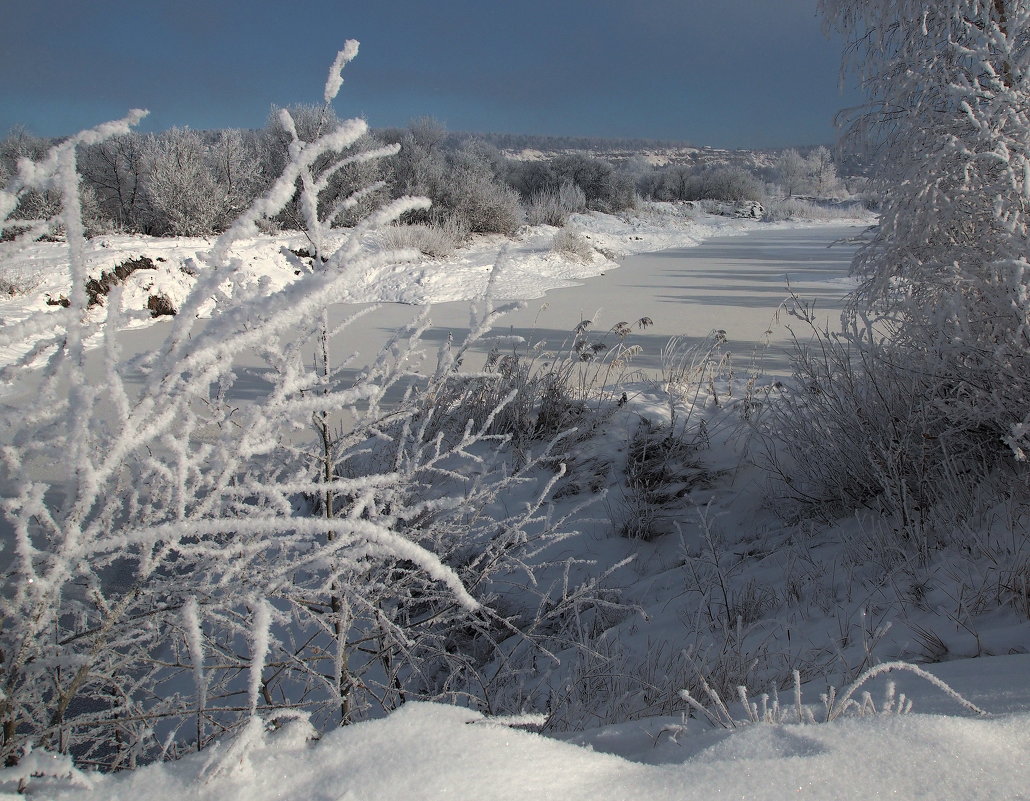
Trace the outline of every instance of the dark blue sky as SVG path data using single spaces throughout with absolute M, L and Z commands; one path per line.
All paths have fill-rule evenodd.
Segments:
M 272 105 L 319 101 L 328 65 L 347 37 L 361 41 L 361 54 L 348 68 L 336 108 L 341 117 L 364 115 L 373 127 L 402 125 L 416 116 L 433 115 L 453 130 L 673 139 L 724 147 L 775 147 L 834 141 L 833 113 L 856 98 L 838 93 L 839 41 L 824 37 L 811 0 L 289 0 L 7 0 L 0 25 L 0 133 L 19 123 L 40 135 L 62 135 L 124 114 L 131 106 L 151 109 L 144 131 L 184 124 L 196 129 L 262 126 Z

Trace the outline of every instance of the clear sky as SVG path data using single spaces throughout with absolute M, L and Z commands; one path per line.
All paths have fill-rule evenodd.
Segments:
M 834 142 L 833 114 L 857 98 L 839 93 L 840 41 L 823 36 L 813 0 L 294 0 L 5 0 L 0 15 L 0 134 L 17 123 L 42 136 L 67 134 L 142 107 L 152 111 L 142 130 L 160 130 L 177 124 L 202 129 L 263 126 L 272 105 L 319 102 L 328 66 L 346 38 L 359 39 L 362 52 L 348 68 L 336 108 L 341 117 L 364 116 L 372 127 L 400 126 L 416 116 L 436 116 L 452 130 L 670 139 L 723 147 L 773 147 Z

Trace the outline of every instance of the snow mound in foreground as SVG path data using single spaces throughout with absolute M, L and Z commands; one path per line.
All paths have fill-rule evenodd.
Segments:
M 341 801 L 435 799 L 560 799 L 564 801 L 616 799 L 797 799 L 869 799 L 883 797 L 907 799 L 1026 799 L 1030 782 L 1030 713 L 1024 712 L 991 719 L 970 719 L 929 714 L 845 720 L 823 725 L 754 725 L 732 732 L 708 732 L 692 737 L 689 759 L 676 765 L 645 765 L 496 724 L 469 710 L 435 704 L 412 702 L 385 719 L 336 730 L 314 745 L 305 741 L 306 728 L 296 723 L 273 733 L 254 732 L 247 746 L 228 745 L 172 763 L 158 764 L 126 774 L 89 779 L 90 788 L 49 789 L 46 797 L 74 801 L 123 801 L 145 798 L 151 801 L 268 801 L 287 798 L 296 801 Z

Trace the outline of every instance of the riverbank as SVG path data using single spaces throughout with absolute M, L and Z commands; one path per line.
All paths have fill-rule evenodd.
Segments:
M 834 223 L 805 221 L 771 223 L 707 214 L 688 204 L 648 203 L 632 215 L 574 214 L 568 225 L 591 245 L 589 259 L 554 250 L 554 236 L 560 230 L 549 226 L 524 227 L 516 237 L 478 236 L 448 259 L 435 260 L 413 254 L 376 275 L 374 281 L 356 282 L 347 301 L 354 303 L 384 302 L 419 305 L 469 301 L 485 292 L 488 279 L 494 274 L 493 296 L 499 300 L 526 300 L 540 298 L 553 289 L 575 286 L 587 279 L 615 270 L 624 257 L 646 252 L 692 247 L 713 237 L 740 234 L 750 230 L 780 230 L 827 226 Z M 155 311 L 176 309 L 207 266 L 203 259 L 214 243 L 210 238 L 159 238 L 130 235 L 106 235 L 89 240 L 87 256 L 91 277 L 104 284 L 104 277 L 125 273 L 107 284 L 120 284 L 125 327 L 138 330 L 162 321 Z M 17 247 L 7 246 L 0 263 L 0 316 L 6 336 L 0 337 L 0 366 L 12 364 L 25 355 L 28 348 L 17 339 L 17 328 L 31 318 L 45 321 L 44 314 L 57 310 L 70 293 L 66 246 L 60 242 L 39 242 Z M 309 266 L 308 243 L 301 232 L 257 236 L 240 242 L 231 251 L 236 266 L 219 289 L 228 295 L 235 291 L 274 292 L 290 284 Z M 90 313 L 99 321 L 106 313 L 106 296 L 101 294 Z M 364 245 L 372 253 L 382 247 L 374 234 Z M 211 314 L 218 301 L 214 297 L 200 313 Z M 854 222 L 869 225 L 873 217 Z M 348 233 L 340 230 L 335 237 L 343 239 Z

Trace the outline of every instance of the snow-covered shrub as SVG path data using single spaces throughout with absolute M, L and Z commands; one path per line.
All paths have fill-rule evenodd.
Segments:
M 553 159 L 550 165 L 559 186 L 566 181 L 573 183 L 583 191 L 589 208 L 609 213 L 633 207 L 636 201 L 635 188 L 628 177 L 618 172 L 606 161 L 596 157 L 580 154 L 568 154 Z
M 419 345 L 424 318 L 396 334 L 367 367 L 334 358 L 366 311 L 332 322 L 327 305 L 347 298 L 355 281 L 394 273 L 404 254 L 366 247 L 375 230 L 429 204 L 424 199 L 400 198 L 359 223 L 337 248 L 327 246 L 330 223 L 361 200 L 361 191 L 324 208 L 319 202 L 333 175 L 350 163 L 385 155 L 352 150 L 367 130 L 363 121 L 349 120 L 307 142 L 284 110 L 280 122 L 292 138 L 282 173 L 216 241 L 157 350 L 128 361 L 120 355 L 118 284 L 104 316 L 90 310 L 75 154 L 112 136 L 124 136 L 143 113 L 76 135 L 20 168 L 0 192 L 0 221 L 14 209 L 22 191 L 58 191 L 62 199 L 59 223 L 66 228 L 72 289 L 64 307 L 0 330 L 0 344 L 34 339 L 35 346 L 6 373 L 20 379 L 27 364 L 42 363 L 36 404 L 2 412 L 11 437 L 2 450 L 3 512 L 9 525 L 0 612 L 0 758 L 15 762 L 26 747 L 46 747 L 98 766 L 118 767 L 203 746 L 224 732 L 261 730 L 260 720 L 304 716 L 323 729 L 419 698 L 458 700 L 494 712 L 546 707 L 550 687 L 526 685 L 525 676 L 553 654 L 583 645 L 581 626 L 598 609 L 619 606 L 595 581 L 557 581 L 540 585 L 534 564 L 542 548 L 565 535 L 566 520 L 544 504 L 562 473 L 559 429 L 521 449 L 514 468 L 504 447 L 511 437 L 493 429 L 512 392 L 498 399 L 478 421 L 465 415 L 470 379 L 458 372 L 469 345 L 486 334 L 502 309 L 478 308 L 466 343 L 449 343 L 426 370 Z M 275 291 L 264 285 L 232 288 L 234 243 L 293 200 L 300 186 L 297 204 L 314 257 L 293 284 Z M 337 57 L 326 84 L 327 107 L 357 46 L 353 41 Z M 483 606 L 515 581 L 531 588 L 494 613 Z M 211 319 L 200 324 L 197 313 L 213 294 L 221 299 Z M 267 392 L 245 392 L 254 369 L 268 384 Z M 99 357 L 86 359 L 87 342 L 97 334 L 103 342 Z
M 455 382 L 450 393 L 440 396 L 440 406 L 446 411 L 445 416 L 482 425 L 489 419 L 488 431 L 506 436 L 517 452 L 525 452 L 536 443 L 548 442 L 562 435 L 584 436 L 600 425 L 618 404 L 618 394 L 623 392 L 619 382 L 632 358 L 639 353 L 639 347 L 626 344 L 624 340 L 633 329 L 625 321 L 598 335 L 590 334 L 591 321 L 582 321 L 572 332 L 570 337 L 556 348 L 548 348 L 544 340 L 525 348 L 521 339 L 507 341 L 491 350 L 482 374 L 465 377 Z M 636 326 L 643 329 L 652 322 L 645 317 L 637 321 Z
M 425 196 L 432 200 L 439 199 L 443 194 L 448 166 L 443 146 L 446 131 L 437 121 L 427 118 L 413 120 L 407 130 L 401 132 L 395 137 L 387 140 L 399 146 L 398 151 L 389 161 L 390 173 L 390 182 L 394 196 L 409 195 Z
M 706 200 L 726 202 L 763 201 L 764 189 L 760 181 L 750 172 L 740 167 L 724 166 L 706 168 L 700 171 L 686 165 L 672 165 L 647 176 L 639 186 L 645 196 L 660 201 L 693 201 Z
M 428 223 L 415 223 L 413 224 L 401 224 L 385 227 L 380 231 L 378 236 L 381 246 L 386 249 L 396 250 L 401 249 L 414 249 L 431 258 L 443 258 L 452 254 L 462 242 L 461 232 L 455 230 L 453 225 L 440 225 Z
M 548 161 L 514 161 L 508 166 L 505 176 L 507 183 L 517 190 L 523 199 L 527 200 L 538 194 L 553 192 L 560 186 L 560 181 Z
M 764 194 L 763 187 L 754 175 L 745 169 L 737 167 L 717 167 L 704 170 L 697 174 L 688 183 L 682 200 L 717 200 L 729 202 L 754 201 L 762 201 Z
M 564 226 L 571 214 L 584 212 L 587 208 L 586 195 L 580 187 L 570 181 L 565 181 L 556 189 L 545 189 L 534 192 L 525 204 L 526 220 L 531 226 L 544 224 L 559 227 Z
M 444 498 L 411 496 L 413 476 L 463 452 L 426 446 L 380 471 L 351 479 L 323 472 L 296 435 L 313 422 L 328 425 L 348 406 L 374 421 L 384 394 L 410 370 L 397 343 L 351 385 L 340 386 L 299 358 L 312 341 L 328 346 L 336 332 L 317 323 L 320 309 L 345 296 L 356 275 L 367 281 L 390 262 L 390 254 L 361 256 L 364 233 L 424 203 L 411 198 L 393 203 L 369 219 L 335 252 L 322 249 L 326 222 L 313 207 L 324 177 L 313 172 L 314 163 L 355 143 L 366 131 L 363 121 L 351 120 L 310 143 L 297 140 L 281 176 L 215 243 L 205 271 L 169 326 L 163 346 L 140 363 L 128 364 L 119 355 L 120 302 L 111 302 L 101 323 L 89 311 L 75 151 L 127 132 L 142 112 L 69 138 L 34 162 L 24 161 L 0 193 L 0 219 L 6 221 L 24 191 L 57 191 L 62 199 L 58 223 L 66 229 L 72 288 L 67 308 L 2 329 L 0 342 L 35 339 L 35 346 L 11 371 L 33 361 L 44 361 L 36 405 L 5 412 L 13 438 L 3 447 L 4 513 L 10 526 L 0 619 L 2 758 L 13 761 L 26 745 L 44 745 L 106 766 L 124 765 L 162 750 L 160 742 L 191 740 L 197 746 L 261 709 L 307 706 L 314 693 L 341 711 L 350 691 L 347 645 L 322 650 L 326 661 L 298 655 L 287 624 L 291 600 L 310 605 L 311 621 L 329 637 L 315 641 L 324 649 L 359 611 L 335 605 L 338 587 L 358 588 L 383 559 L 407 573 L 426 570 L 422 586 L 446 586 L 450 613 L 478 609 L 454 572 L 395 525 L 452 505 Z M 309 191 L 302 203 L 321 267 L 282 291 L 237 290 L 201 330 L 196 311 L 234 272 L 228 249 L 291 199 L 298 181 Z M 274 385 L 253 404 L 231 403 L 234 356 L 246 351 L 265 361 Z M 329 514 L 298 514 L 303 495 L 327 493 L 342 500 Z M 339 86 L 339 70 L 357 50 L 351 42 L 334 64 L 326 89 L 327 104 Z M 99 333 L 104 343 L 98 367 L 86 366 L 86 342 Z M 357 443 L 342 434 L 317 441 L 347 448 Z M 466 449 L 482 439 L 472 430 L 456 447 Z M 301 695 L 279 694 L 288 686 Z
M 504 354 L 497 348 L 489 354 L 482 376 L 463 378 L 452 383 L 447 393 L 439 395 L 433 405 L 433 430 L 440 430 L 469 421 L 510 442 L 517 452 L 527 452 L 536 443 L 545 443 L 576 428 L 589 418 L 587 405 L 570 384 L 571 375 L 564 362 L 545 359 L 540 352 L 522 353 L 516 349 Z
M 503 157 L 499 151 L 480 142 L 469 141 L 456 148 L 446 146 L 447 133 L 440 123 L 427 117 L 412 122 L 408 130 L 387 137 L 400 145 L 400 151 L 389 161 L 392 172 L 389 180 L 394 195 L 417 194 L 428 197 L 433 203 L 432 211 L 408 216 L 407 222 L 430 222 L 463 230 L 467 233 L 488 233 L 513 234 L 523 220 L 518 194 L 500 176 L 507 171 Z
M 874 508 L 898 520 L 898 540 L 921 552 L 938 545 L 955 523 L 978 513 L 976 483 L 989 475 L 998 445 L 986 442 L 979 448 L 968 447 L 977 436 L 975 419 L 957 428 L 945 411 L 926 400 L 945 396 L 951 379 L 947 374 L 916 373 L 909 365 L 897 362 L 891 345 L 873 330 L 854 328 L 840 335 L 818 329 L 809 309 L 796 302 L 791 311 L 802 319 L 806 337 L 799 337 L 792 359 L 793 382 L 775 390 L 757 427 L 769 438 L 765 464 L 779 480 L 774 491 L 789 517 L 815 517 L 830 521 L 860 508 Z
M 595 250 L 588 240 L 579 232 L 571 228 L 564 227 L 554 235 L 552 242 L 552 251 L 561 255 L 574 258 L 586 262 L 592 260 L 595 254 Z
M 638 178 L 637 187 L 645 198 L 666 202 L 685 199 L 687 185 L 694 173 L 694 169 L 687 165 L 670 165 L 661 169 L 657 169 Z
M 483 166 L 473 163 L 459 163 L 450 170 L 440 204 L 442 209 L 471 233 L 496 233 L 511 236 L 522 223 L 522 212 L 518 194 L 514 189 L 504 184 Z

